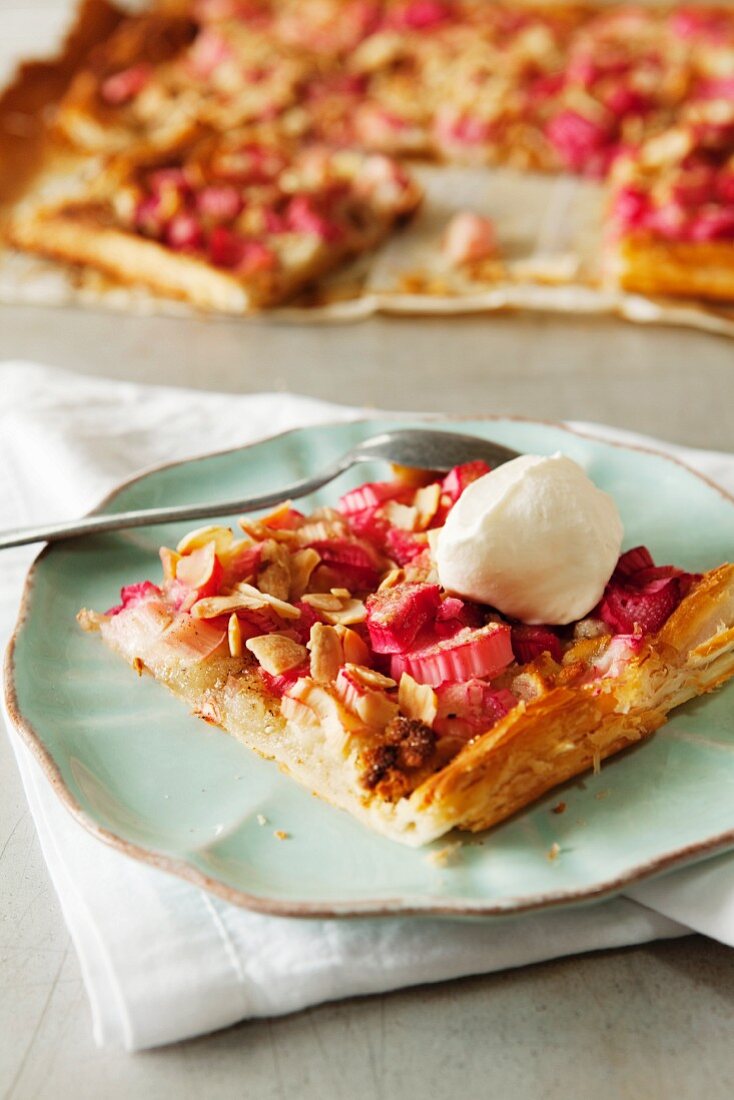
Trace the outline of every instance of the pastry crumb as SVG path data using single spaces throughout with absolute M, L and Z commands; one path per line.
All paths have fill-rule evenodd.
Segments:
M 265 826 L 268 822 L 267 817 L 261 813 L 258 813 L 256 817 L 257 823 L 261 826 Z
M 552 809 L 553 813 L 558 815 L 564 813 L 567 808 L 566 802 L 562 801 L 555 805 Z
M 277 839 L 281 840 L 290 839 L 290 834 L 282 829 L 274 830 L 274 835 Z
M 441 849 L 430 853 L 426 857 L 429 862 L 440 867 L 451 866 L 458 858 L 459 852 L 463 845 L 461 841 L 455 841 L 445 846 Z
M 561 851 L 560 845 L 555 841 L 551 846 L 547 854 L 548 861 L 555 861 L 558 857 Z

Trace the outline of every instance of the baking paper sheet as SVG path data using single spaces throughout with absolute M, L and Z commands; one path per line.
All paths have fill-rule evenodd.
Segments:
M 378 313 L 415 316 L 472 314 L 511 310 L 532 310 L 576 314 L 617 315 L 634 322 L 683 325 L 734 337 L 734 308 L 708 306 L 698 301 L 653 299 L 603 287 L 600 268 L 601 232 L 604 186 L 571 176 L 548 176 L 501 168 L 419 165 L 411 167 L 425 190 L 425 202 L 415 219 L 370 256 L 363 257 L 322 281 L 289 306 L 269 311 L 269 316 L 284 321 L 342 322 L 361 319 Z M 77 270 L 5 248 L 0 250 L 0 302 L 190 316 L 196 312 L 184 304 L 158 297 L 144 289 L 115 285 L 97 272 Z M 498 229 L 499 262 L 487 264 L 475 279 L 452 269 L 442 260 L 439 241 L 452 215 L 465 209 L 490 216 Z M 73 172 L 67 164 L 32 179 L 22 201 L 35 201 L 38 197 L 73 186 Z M 4 178 L 12 175 L 12 159 L 18 148 L 4 144 L 0 151 Z

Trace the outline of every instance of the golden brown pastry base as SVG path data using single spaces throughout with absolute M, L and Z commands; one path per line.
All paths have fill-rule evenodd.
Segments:
M 161 661 L 156 647 L 134 653 L 128 637 L 123 645 L 115 635 L 114 619 L 101 627 L 105 641 L 130 661 L 140 656 L 149 671 L 189 703 L 194 712 L 230 732 L 250 748 L 280 764 L 294 778 L 326 800 L 346 810 L 367 825 L 397 841 L 414 846 L 425 844 L 454 828 L 479 832 L 507 818 L 560 784 L 598 765 L 600 761 L 644 739 L 661 726 L 672 708 L 717 687 L 734 674 L 734 565 L 729 564 L 705 574 L 656 637 L 651 638 L 617 676 L 596 680 L 592 686 L 563 686 L 517 707 L 494 728 L 465 746 L 451 762 L 419 785 L 410 796 L 393 803 L 365 790 L 359 783 L 359 737 L 336 738 L 322 730 L 304 730 L 284 721 L 277 701 L 267 697 L 251 669 L 230 658 L 207 661 L 186 671 Z
M 734 301 L 734 242 L 724 241 L 702 242 L 668 242 L 644 236 L 630 236 L 607 246 L 606 272 L 614 284 L 622 289 L 655 296 L 662 295 L 690 298 L 696 297 L 725 302 Z

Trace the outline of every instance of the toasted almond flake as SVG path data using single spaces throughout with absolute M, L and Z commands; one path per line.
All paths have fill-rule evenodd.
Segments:
M 377 729 L 382 729 L 397 716 L 399 711 L 397 702 L 389 698 L 382 690 L 369 690 L 359 698 L 356 704 L 356 713 L 365 725 Z
M 236 614 L 232 612 L 228 624 L 228 644 L 231 657 L 241 657 L 243 654 L 243 642 L 241 628 Z
M 352 595 L 349 589 L 343 588 L 331 588 L 331 594 L 336 597 L 342 599 L 350 599 Z
M 340 667 L 343 662 L 343 652 L 340 639 L 334 627 L 317 621 L 311 626 L 308 648 L 310 652 L 310 674 L 315 681 L 323 683 L 331 683 L 335 680 Z
M 318 611 L 337 611 L 342 609 L 342 600 L 338 597 L 329 593 L 311 593 L 303 596 L 303 602 L 308 604 Z
M 456 841 L 446 845 L 442 848 L 436 851 L 430 852 L 426 857 L 427 861 L 440 867 L 450 866 L 456 862 L 463 846 L 461 841 Z
M 417 683 L 408 673 L 403 673 L 400 680 L 398 698 L 400 710 L 406 717 L 422 722 L 431 727 L 437 715 L 437 695 L 431 686 Z
M 308 654 L 305 646 L 279 634 L 266 634 L 245 640 L 246 649 L 253 654 L 262 668 L 269 674 L 276 676 L 302 664 L 306 661 Z
M 243 517 L 238 520 L 238 525 L 249 538 L 258 543 L 270 539 L 287 544 L 297 544 L 300 538 L 297 531 L 286 529 L 271 528 L 258 521 L 253 521 Z
M 261 554 L 261 566 L 258 572 L 257 587 L 262 592 L 284 601 L 288 600 L 291 582 L 290 554 L 287 548 L 273 539 L 268 539 L 263 544 Z
M 355 599 L 351 599 L 343 602 L 340 610 L 323 610 L 322 613 L 324 618 L 332 625 L 355 625 L 365 621 L 367 613 L 365 605 L 361 600 Z
M 320 556 L 316 550 L 312 548 L 298 549 L 291 554 L 290 567 L 291 581 L 289 595 L 289 600 L 299 600 L 306 591 L 312 574 L 320 561 Z
M 415 530 L 425 530 L 433 519 L 439 507 L 441 491 L 439 483 L 434 483 L 417 490 L 413 501 L 417 516 Z
M 559 855 L 561 851 L 560 845 L 555 841 L 551 846 L 547 854 L 548 861 L 555 861 Z
M 163 569 L 163 575 L 165 580 L 171 580 L 175 579 L 177 566 L 181 556 L 179 553 L 166 547 L 160 547 L 159 554 Z
M 100 630 L 101 624 L 107 621 L 109 617 L 87 608 L 83 608 L 77 614 L 76 619 L 81 628 L 87 632 L 96 632 Z
M 369 648 L 359 634 L 348 627 L 337 624 L 334 628 L 339 636 L 345 663 L 356 665 L 366 665 L 370 659 L 370 652 Z
M 292 500 L 286 500 L 264 515 L 259 517 L 257 522 L 264 526 L 269 526 L 274 522 L 278 522 L 284 518 L 292 508 Z
M 370 668 L 364 666 L 349 663 L 346 666 L 348 672 L 367 688 L 382 690 L 388 690 L 396 686 L 396 681 Z
M 230 528 L 216 525 L 209 525 L 197 529 L 190 532 L 181 539 L 176 548 L 178 555 L 190 554 L 193 550 L 203 548 L 208 542 L 214 542 L 217 553 L 226 551 L 233 541 L 233 533 Z
M 281 617 L 288 619 L 298 619 L 301 615 L 300 610 L 291 604 L 261 591 L 252 585 L 241 582 L 234 586 L 236 593 L 253 601 L 249 606 L 253 608 L 260 607 L 269 607 Z
M 255 602 L 249 597 L 236 593 L 227 596 L 209 597 L 198 600 L 192 605 L 190 612 L 193 617 L 199 619 L 208 619 L 215 618 L 221 615 L 230 614 L 238 610 L 251 610 L 260 609 L 266 605 L 261 601 Z
M 399 503 L 395 501 L 388 501 L 381 507 L 381 513 L 391 525 L 406 531 L 415 531 L 418 515 L 416 508 Z
M 378 587 L 378 591 L 380 591 L 394 587 L 405 580 L 405 571 L 401 568 L 393 568 L 384 576 Z
M 277 839 L 281 840 L 285 840 L 290 838 L 290 834 L 282 829 L 274 830 L 274 835 Z

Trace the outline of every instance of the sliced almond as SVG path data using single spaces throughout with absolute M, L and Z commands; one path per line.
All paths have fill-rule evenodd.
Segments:
M 395 700 L 391 699 L 381 691 L 369 691 L 359 698 L 356 704 L 356 711 L 359 717 L 365 725 L 379 729 L 384 727 L 398 715 L 398 704 Z
M 237 615 L 232 612 L 228 624 L 228 642 L 230 655 L 233 657 L 241 657 L 243 654 L 243 644 L 242 633 Z
M 279 634 L 268 634 L 246 639 L 245 646 L 255 657 L 262 668 L 268 673 L 275 676 L 279 675 L 302 664 L 307 660 L 308 654 L 305 646 Z
M 405 574 L 403 569 L 399 568 L 393 568 L 383 578 L 378 588 L 378 591 L 394 587 L 405 580 Z
M 357 632 L 343 625 L 335 625 L 335 629 L 340 640 L 345 663 L 356 665 L 366 665 L 370 658 L 370 651 L 367 645 Z
M 331 625 L 341 625 L 345 626 L 354 625 L 365 621 L 367 613 L 364 603 L 357 598 L 343 601 L 339 610 L 323 610 L 322 615 Z
M 341 610 L 343 602 L 341 598 L 329 593 L 308 593 L 303 596 L 303 602 L 311 606 L 316 610 L 324 612 Z
M 261 591 L 252 585 L 241 581 L 235 587 L 235 591 L 239 594 L 250 599 L 252 607 L 269 607 L 281 617 L 288 619 L 298 619 L 301 615 L 300 610 L 288 602 Z
M 298 544 L 299 540 L 298 532 L 284 528 L 283 529 L 271 528 L 259 521 L 254 521 L 243 517 L 238 520 L 238 524 L 245 534 L 257 543 L 270 539 L 287 544 Z
M 176 576 L 177 566 L 181 556 L 179 553 L 166 547 L 160 547 L 159 554 L 163 569 L 163 575 L 165 580 L 173 580 Z
M 331 594 L 341 599 L 350 599 L 352 594 L 349 589 L 343 588 L 331 588 Z
M 257 581 L 257 587 L 261 592 L 271 595 L 280 600 L 287 601 L 289 596 L 291 581 L 290 554 L 287 548 L 273 539 L 269 539 L 264 542 L 261 553 L 261 566 L 258 572 Z
M 333 683 L 344 660 L 341 642 L 335 627 L 319 622 L 312 624 L 308 646 L 310 653 L 310 675 L 315 681 L 323 683 Z
M 347 671 L 353 675 L 359 682 L 369 689 L 387 690 L 396 687 L 396 681 L 368 667 L 361 665 L 350 664 L 346 665 Z
M 437 715 L 438 706 L 436 693 L 430 685 L 419 684 L 408 673 L 403 673 L 399 685 L 398 700 L 401 713 L 411 719 L 420 721 L 431 727 Z
M 416 508 L 399 503 L 395 501 L 388 501 L 381 507 L 381 512 L 391 525 L 400 529 L 411 532 L 415 530 L 418 517 L 418 513 Z
M 306 548 L 297 550 L 291 554 L 290 567 L 291 578 L 289 596 L 289 600 L 299 600 L 306 591 L 313 571 L 318 565 L 321 559 L 317 551 L 312 548 Z
M 210 525 L 202 527 L 190 532 L 180 540 L 176 548 L 178 555 L 184 555 L 201 548 L 210 542 L 214 542 L 217 553 L 225 552 L 233 541 L 233 532 L 229 527 Z
M 438 509 L 440 501 L 441 489 L 439 483 L 434 483 L 417 490 L 414 497 L 414 505 L 417 515 L 415 530 L 425 530 L 433 519 Z

